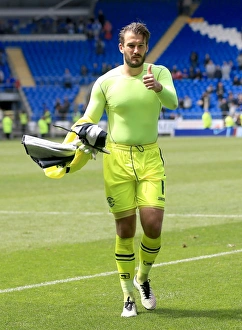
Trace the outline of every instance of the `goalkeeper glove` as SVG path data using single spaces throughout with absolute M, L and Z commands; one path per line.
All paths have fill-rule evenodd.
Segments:
M 96 156 L 98 152 L 98 150 L 90 146 L 88 146 L 84 144 L 83 144 L 78 148 L 86 154 L 91 154 L 93 159 L 96 160 Z
M 86 154 L 91 154 L 92 157 L 95 161 L 96 159 L 96 155 L 98 152 L 99 151 L 95 148 L 94 148 L 90 145 L 83 144 L 83 141 L 77 138 L 77 139 L 70 143 L 69 144 L 77 147 Z
M 86 153 L 94 153 L 94 149 L 95 151 L 95 156 L 98 151 L 106 153 L 110 153 L 106 148 L 105 150 L 105 145 L 107 134 L 106 132 L 101 129 L 98 125 L 90 123 L 86 123 L 84 124 L 75 126 L 75 127 L 71 130 L 77 134 L 81 142 L 83 143 L 84 147 L 80 146 L 82 150 Z

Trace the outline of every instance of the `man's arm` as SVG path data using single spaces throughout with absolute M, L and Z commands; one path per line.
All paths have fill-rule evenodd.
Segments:
M 103 92 L 102 92 L 100 84 L 96 81 L 93 86 L 91 93 L 89 102 L 85 112 L 83 116 L 75 122 L 71 128 L 73 131 L 75 127 L 83 124 L 88 123 L 98 124 L 103 114 L 105 107 L 106 102 L 105 99 Z M 72 132 L 69 132 L 65 138 L 63 142 L 64 143 L 68 143 L 72 142 L 78 138 L 76 134 Z
M 106 104 L 106 99 L 103 91 L 100 84 L 100 79 L 97 79 L 97 80 L 94 84 L 91 92 L 90 99 L 84 114 L 82 118 L 85 122 L 89 122 L 97 124 L 100 120 L 104 112 Z
M 157 95 L 161 102 L 163 106 L 169 109 L 174 110 L 177 108 L 178 104 L 178 100 L 176 92 L 171 75 L 168 69 L 164 67 L 161 71 L 157 79 L 155 79 L 155 77 L 153 73 L 152 72 L 152 65 L 150 64 L 149 63 L 147 71 L 147 75 L 143 75 L 143 82 L 148 89 L 152 89 L 153 91 L 157 93 Z

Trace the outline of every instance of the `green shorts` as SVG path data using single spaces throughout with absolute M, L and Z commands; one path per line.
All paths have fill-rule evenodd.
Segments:
M 157 143 L 141 146 L 129 146 L 112 143 L 108 143 L 106 147 L 110 152 L 110 154 L 104 154 L 103 163 L 104 176 L 106 196 L 111 212 L 116 213 L 138 208 L 143 207 L 152 207 L 164 209 L 165 203 L 165 182 L 164 163 L 161 152 Z

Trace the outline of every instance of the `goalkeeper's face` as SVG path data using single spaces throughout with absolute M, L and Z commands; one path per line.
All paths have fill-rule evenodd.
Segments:
M 143 35 L 139 34 L 135 34 L 131 31 L 127 31 L 125 34 L 124 40 L 124 44 L 119 44 L 119 48 L 121 52 L 124 56 L 124 60 L 127 65 L 132 68 L 137 68 L 142 66 L 146 58 L 146 54 L 148 50 L 148 46 L 145 39 Z

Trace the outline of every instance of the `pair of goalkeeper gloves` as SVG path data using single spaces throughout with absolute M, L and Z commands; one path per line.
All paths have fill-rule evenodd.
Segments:
M 72 132 L 76 133 L 77 137 L 78 138 L 71 143 L 72 144 L 80 148 L 78 149 L 82 151 L 86 154 L 91 154 L 92 158 L 95 159 L 98 152 L 101 152 L 109 154 L 111 153 L 105 148 L 107 133 L 101 129 L 98 125 L 90 123 L 85 123 L 80 125 L 76 125 L 72 130 Z

